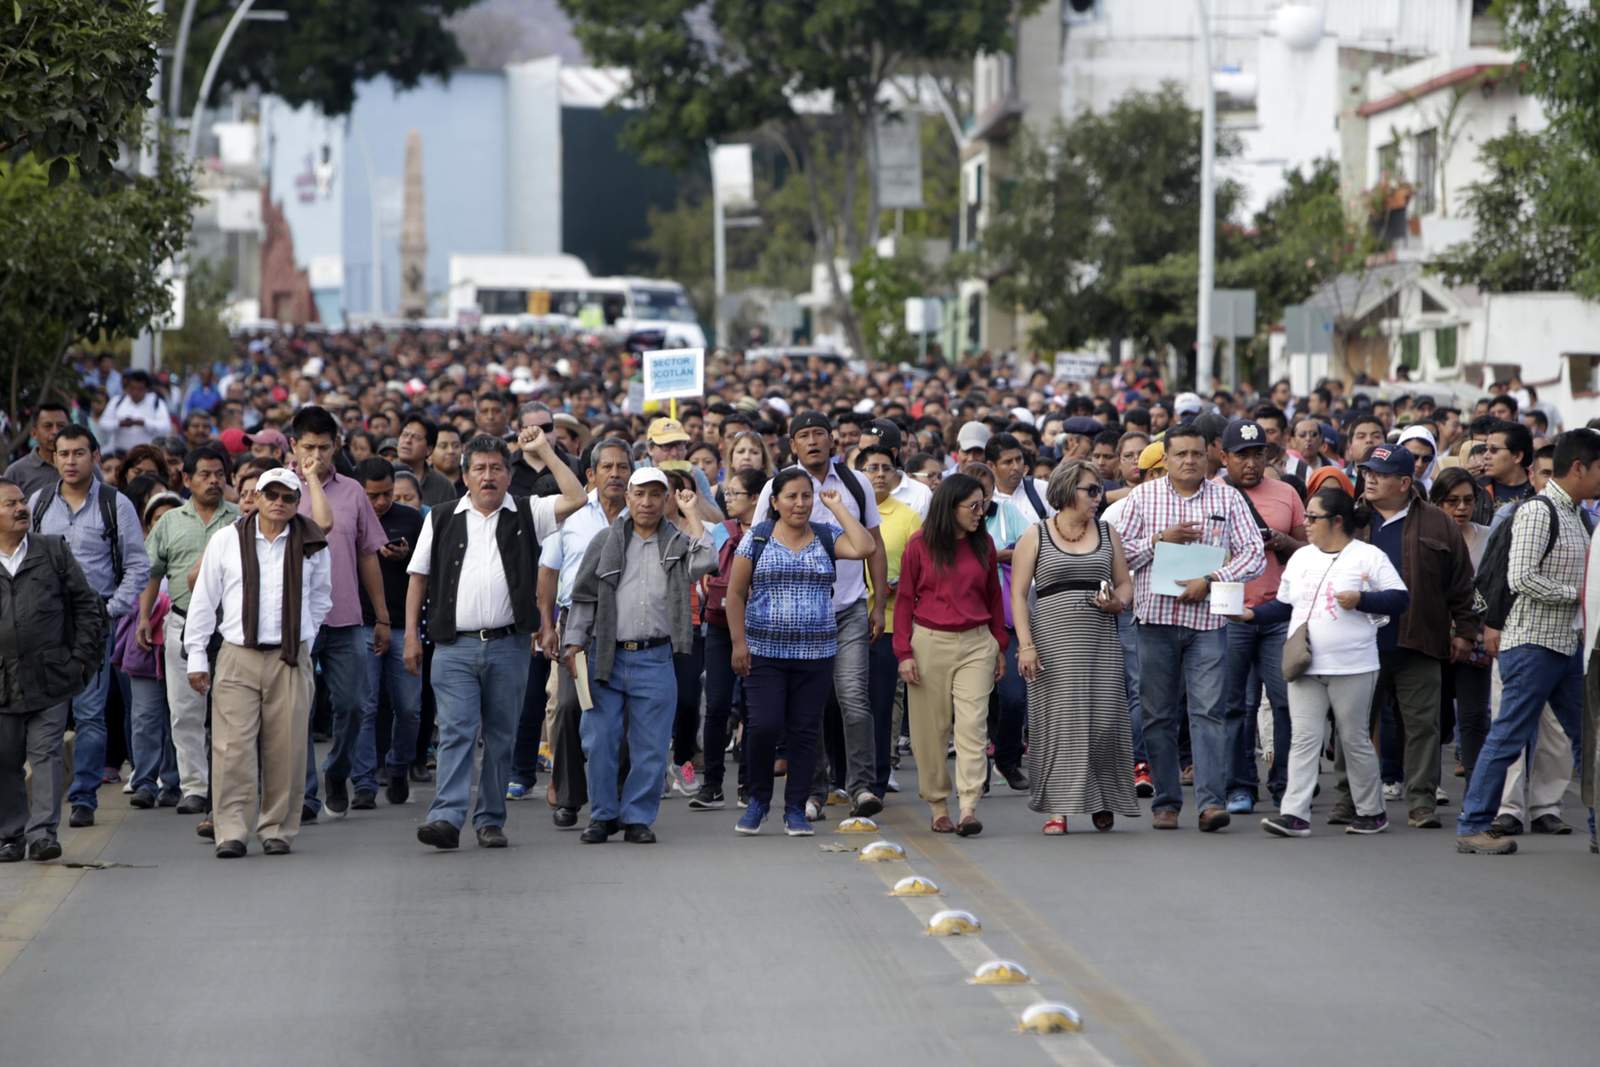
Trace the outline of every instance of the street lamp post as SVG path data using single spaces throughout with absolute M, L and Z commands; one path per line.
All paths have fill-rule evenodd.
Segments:
M 1199 19 L 1204 81 L 1202 95 L 1202 153 L 1200 183 L 1199 277 L 1198 282 L 1196 355 L 1196 388 L 1203 396 L 1213 389 L 1215 352 L 1212 328 L 1212 294 L 1214 286 L 1215 236 L 1215 94 L 1212 82 L 1213 57 L 1207 0 L 1195 0 Z

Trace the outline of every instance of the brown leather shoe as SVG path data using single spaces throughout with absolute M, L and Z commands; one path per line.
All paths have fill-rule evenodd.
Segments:
M 1152 828 L 1159 830 L 1177 830 L 1179 826 L 1179 816 L 1177 811 L 1172 809 L 1162 809 L 1152 812 Z
M 1221 806 L 1210 806 L 1201 811 L 1199 818 L 1199 829 L 1203 832 L 1214 832 L 1227 827 L 1231 821 L 1230 814 Z

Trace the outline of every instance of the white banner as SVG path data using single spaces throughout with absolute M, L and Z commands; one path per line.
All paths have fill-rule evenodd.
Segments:
M 643 367 L 643 399 L 647 401 L 702 396 L 704 391 L 704 348 L 686 348 L 648 351 L 642 353 Z
M 877 155 L 877 185 L 880 207 L 884 209 L 919 209 L 923 207 L 923 179 L 919 120 L 915 115 L 879 116 L 876 125 Z
M 1095 379 L 1102 365 L 1101 357 L 1092 353 L 1070 352 L 1056 352 L 1054 376 L 1057 380 L 1087 382 Z

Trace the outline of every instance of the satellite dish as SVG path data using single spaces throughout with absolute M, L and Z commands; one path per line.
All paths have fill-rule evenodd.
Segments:
M 1305 3 L 1286 3 L 1273 14 L 1274 33 L 1295 51 L 1306 51 L 1315 47 L 1324 34 L 1324 19 L 1320 7 Z

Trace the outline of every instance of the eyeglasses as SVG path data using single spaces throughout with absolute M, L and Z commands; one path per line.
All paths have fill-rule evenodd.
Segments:
M 969 510 L 976 514 L 983 514 L 987 509 L 990 503 L 986 500 L 976 500 L 978 501 L 964 502 L 960 503 L 958 507 Z
M 1104 493 L 1104 489 L 1101 485 L 1095 484 L 1096 485 L 1079 486 L 1078 490 L 1085 493 L 1092 499 L 1098 499 L 1102 497 Z
M 928 481 L 938 481 L 941 477 L 941 473 L 936 471 L 924 471 L 913 475 L 917 480 Z
M 731 500 L 739 498 L 747 498 L 752 494 L 739 490 L 730 491 L 725 489 L 723 493 L 724 500 Z
M 283 490 L 270 488 L 259 491 L 258 495 L 270 502 L 281 503 L 294 503 L 298 501 L 299 494 Z
M 1326 513 L 1314 513 L 1307 511 L 1305 515 L 1305 519 L 1308 524 L 1319 520 L 1326 520 L 1331 518 L 1332 516 Z

